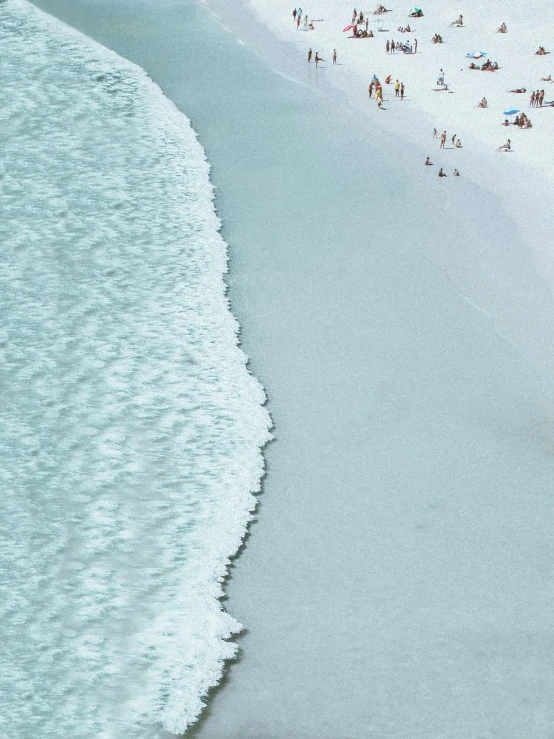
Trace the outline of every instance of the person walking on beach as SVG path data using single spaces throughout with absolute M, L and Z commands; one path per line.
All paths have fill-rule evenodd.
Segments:
M 337 53 L 335 48 L 333 51 L 333 62 L 331 63 L 336 64 L 337 62 Z
M 438 133 L 436 128 L 434 128 L 433 131 L 433 139 L 439 138 L 438 137 Z
M 309 63 L 311 62 L 312 54 L 312 48 L 310 48 L 308 52 L 307 58 L 307 62 Z
M 386 52 L 389 53 L 390 49 L 390 43 L 388 39 L 386 42 Z
M 446 141 L 446 131 L 443 131 L 442 136 L 441 134 L 440 147 L 442 149 L 444 149 Z
M 295 8 L 292 15 L 293 15 L 293 22 L 296 23 L 297 11 L 297 9 Z
M 395 85 L 395 96 L 398 97 L 399 95 L 400 88 L 400 84 L 398 80 L 396 80 Z
M 297 26 L 297 30 L 299 30 L 301 19 L 301 15 L 299 14 L 297 14 L 296 24 Z
M 401 83 L 400 90 L 400 97 L 401 101 L 403 100 L 404 96 L 405 86 L 404 88 L 404 83 Z
M 417 39 L 414 39 L 414 53 L 417 54 L 417 43 L 418 45 Z
M 453 146 L 455 143 L 456 135 L 453 135 L 451 139 L 451 142 Z

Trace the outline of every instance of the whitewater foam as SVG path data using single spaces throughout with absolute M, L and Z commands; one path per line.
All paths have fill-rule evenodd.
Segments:
M 0 123 L 4 143 L 0 176 L 3 233 L 0 275 L 2 418 L 0 437 L 3 491 L 0 516 L 4 530 L 0 555 L 0 619 L 3 634 L 0 667 L 0 723 L 3 737 L 154 737 L 162 728 L 177 733 L 198 716 L 207 690 L 219 680 L 225 660 L 235 655 L 235 645 L 227 640 L 242 627 L 221 607 L 222 583 L 230 556 L 237 550 L 255 504 L 264 467 L 260 449 L 270 436 L 263 390 L 246 368 L 246 357 L 237 345 L 238 325 L 229 310 L 224 281 L 228 258 L 214 208 L 208 163 L 187 118 L 168 101 L 143 71 L 21 0 L 0 4 L 3 84 Z

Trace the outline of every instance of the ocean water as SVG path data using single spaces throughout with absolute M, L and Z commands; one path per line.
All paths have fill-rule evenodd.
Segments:
M 227 639 L 241 628 L 219 601 L 228 558 L 237 550 L 255 504 L 263 468 L 260 447 L 270 438 L 263 389 L 247 369 L 225 293 L 226 245 L 219 232 L 207 162 L 190 124 L 141 70 L 21 0 L 0 3 L 0 27 L 2 83 L 0 113 L 1 262 L 0 269 L 1 484 L 0 511 L 0 734 L 7 739 L 38 737 L 139 738 L 181 731 L 200 712 L 205 691 L 219 679 L 224 661 L 234 655 L 235 645 Z

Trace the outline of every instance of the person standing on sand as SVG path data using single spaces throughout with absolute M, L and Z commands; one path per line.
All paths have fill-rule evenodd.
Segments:
M 390 49 L 390 43 L 388 39 L 386 42 L 386 52 L 389 53 Z
M 297 30 L 299 30 L 301 20 L 301 16 L 299 13 L 296 20 Z
M 438 137 L 438 133 L 436 128 L 434 128 L 433 131 L 433 139 L 439 138 Z
M 453 135 L 451 139 L 451 142 L 453 146 L 455 143 L 456 135 Z
M 417 43 L 418 45 L 417 39 L 414 39 L 414 53 L 417 54 Z
M 336 64 L 337 62 L 337 53 L 335 48 L 333 51 L 333 62 L 331 63 Z
M 309 63 L 311 62 L 312 54 L 312 48 L 310 48 L 308 52 L 307 58 L 307 62 Z
M 530 97 L 530 107 L 533 107 L 535 102 L 535 92 L 532 92 L 531 96 Z
M 543 105 L 544 98 L 545 94 L 545 91 L 543 90 L 540 91 L 539 102 L 539 106 L 542 107 Z
M 400 90 L 400 99 L 403 100 L 404 96 L 405 86 L 404 88 L 404 83 L 401 83 Z
M 395 53 L 395 43 L 393 39 L 391 42 L 391 53 Z
M 442 136 L 441 134 L 440 147 L 442 149 L 444 149 L 446 141 L 446 131 L 443 131 Z
M 396 80 L 395 85 L 395 96 L 398 97 L 399 95 L 400 88 L 400 84 L 398 80 Z
M 292 15 L 293 15 L 293 21 L 295 24 L 296 20 L 297 14 L 297 9 L 295 8 Z

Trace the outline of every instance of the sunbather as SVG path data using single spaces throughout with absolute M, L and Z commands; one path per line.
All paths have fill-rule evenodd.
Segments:
M 461 140 L 459 139 L 457 139 L 455 146 L 457 148 L 463 148 L 462 145 Z
M 446 177 L 448 176 L 444 173 L 442 168 L 441 167 L 438 173 L 438 177 Z
M 482 108 L 486 108 L 488 107 L 488 103 L 486 99 L 487 98 L 483 98 L 477 107 Z
M 544 50 L 546 49 L 542 46 L 540 46 L 537 52 L 534 53 L 537 55 L 545 55 L 551 53 Z
M 498 147 L 497 151 L 510 151 L 511 149 L 511 141 L 509 138 L 505 144 Z
M 498 29 L 497 28 L 497 33 L 506 33 L 507 31 L 507 27 L 505 23 L 502 23 Z
M 526 88 L 520 88 L 516 89 L 510 90 L 507 92 L 516 93 L 526 93 Z
M 544 78 L 541 78 L 541 81 L 554 82 L 554 81 L 549 73 L 549 76 Z
M 460 14 L 459 18 L 449 24 L 449 27 L 458 26 L 463 26 L 463 16 L 461 15 Z
M 431 162 L 429 157 L 427 157 L 425 163 L 426 166 L 433 166 L 433 163 Z

